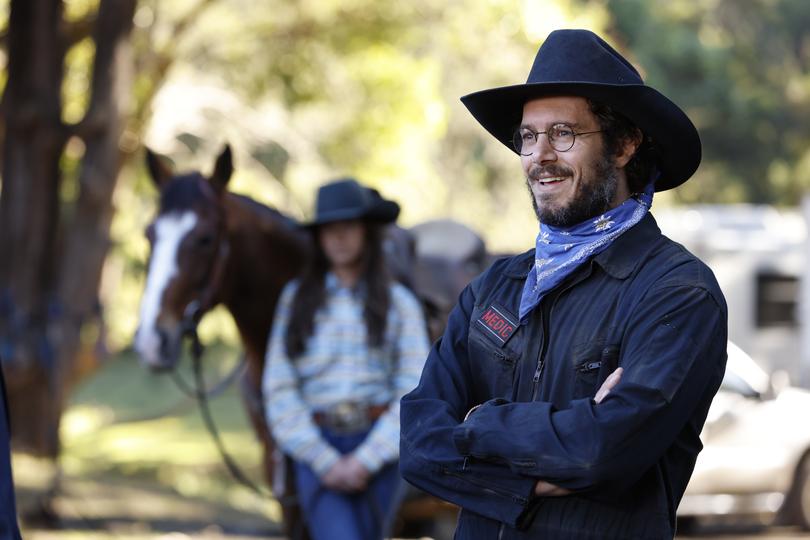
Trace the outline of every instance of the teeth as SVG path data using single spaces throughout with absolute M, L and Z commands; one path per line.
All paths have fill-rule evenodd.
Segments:
M 544 180 L 541 180 L 540 183 L 544 185 L 552 183 L 554 183 L 562 181 L 566 178 L 562 177 L 555 177 L 553 178 L 548 178 Z

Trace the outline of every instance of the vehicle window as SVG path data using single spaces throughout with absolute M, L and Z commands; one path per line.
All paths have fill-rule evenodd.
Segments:
M 757 327 L 798 327 L 798 313 L 799 281 L 798 277 L 769 273 L 758 273 L 756 283 L 756 321 Z

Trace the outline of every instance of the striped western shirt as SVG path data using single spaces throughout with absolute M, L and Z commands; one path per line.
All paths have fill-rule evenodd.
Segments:
M 363 314 L 363 295 L 356 290 L 342 286 L 332 273 L 326 275 L 326 299 L 315 315 L 313 335 L 307 341 L 304 353 L 293 360 L 288 357 L 284 343 L 293 299 L 299 282 L 293 281 L 285 287 L 279 301 L 269 342 L 263 379 L 263 391 L 266 414 L 273 436 L 283 451 L 297 461 L 307 464 L 317 473 L 323 476 L 340 457 L 340 453 L 325 441 L 313 419 L 313 413 L 327 410 L 340 403 L 355 402 L 370 405 L 388 404 L 389 408 L 374 425 L 366 440 L 352 453 L 373 474 L 385 464 L 398 459 L 399 441 L 399 399 L 417 386 L 429 347 L 422 310 L 416 298 L 402 285 L 394 282 L 390 288 L 390 304 L 383 344 L 379 347 L 368 347 L 367 329 Z

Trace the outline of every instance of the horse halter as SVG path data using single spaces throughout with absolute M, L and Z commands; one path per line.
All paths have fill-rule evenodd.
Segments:
M 218 232 L 219 240 L 216 253 L 212 264 L 206 274 L 207 280 L 202 286 L 198 288 L 199 293 L 185 306 L 181 326 L 184 335 L 190 335 L 196 340 L 196 329 L 203 315 L 214 306 L 216 293 L 220 288 L 223 282 L 225 270 L 230 253 L 230 245 L 228 241 L 226 228 L 224 226 Z M 200 180 L 205 196 L 217 206 L 221 219 L 224 214 L 221 207 L 222 203 L 206 180 Z
M 196 332 L 196 328 L 202 316 L 213 307 L 216 293 L 223 281 L 224 271 L 229 256 L 230 248 L 227 237 L 223 237 L 218 246 L 217 253 L 211 268 L 208 274 L 210 276 L 206 284 L 200 288 L 200 293 L 188 303 L 184 311 L 182 322 L 182 326 L 184 334 L 192 332 Z

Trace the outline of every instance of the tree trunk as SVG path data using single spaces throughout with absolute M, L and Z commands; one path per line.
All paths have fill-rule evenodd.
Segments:
M 112 197 L 122 162 L 119 144 L 124 128 L 123 116 L 130 87 L 131 58 L 128 43 L 136 0 L 101 0 L 94 34 L 96 48 L 90 105 L 85 119 L 75 127 L 62 126 L 60 100 L 65 49 L 59 30 L 62 26 L 62 0 L 12 0 L 9 29 L 9 79 L 5 97 L 7 125 L 0 214 L 0 353 L 6 364 L 15 447 L 55 459 L 59 454 L 59 421 L 73 377 L 82 336 L 87 325 L 101 325 L 98 291 L 103 264 L 110 244 L 109 231 L 113 213 Z M 79 195 L 69 219 L 60 230 L 60 158 L 69 134 L 82 137 L 86 148 L 79 179 Z
M 124 157 L 119 145 L 132 107 L 130 98 L 133 64 L 129 36 L 137 0 L 103 0 L 100 5 L 94 38 L 96 43 L 96 55 L 93 68 L 92 97 L 86 117 L 80 124 L 78 133 L 84 141 L 86 150 L 82 163 L 79 181 L 80 191 L 71 220 L 66 226 L 65 247 L 61 261 L 59 286 L 60 298 L 66 307 L 65 316 L 60 322 L 61 339 L 58 356 L 62 364 L 70 366 L 69 376 L 74 375 L 75 359 L 80 347 L 94 345 L 80 343 L 85 325 L 102 325 L 102 317 L 98 294 L 103 265 L 110 246 L 109 232 L 114 211 L 112 198 Z M 72 385 L 61 385 L 66 389 Z
M 9 24 L 9 50 L 8 81 L 4 98 L 6 133 L 4 144 L 3 183 L 0 199 L 0 349 L 7 377 L 14 443 L 41 455 L 55 456 L 58 449 L 56 403 L 53 390 L 59 378 L 60 367 L 57 362 L 51 326 L 60 310 L 54 284 L 59 212 L 60 171 L 59 161 L 66 139 L 62 124 L 60 95 L 65 51 L 61 37 L 62 4 L 61 0 L 12 0 Z

